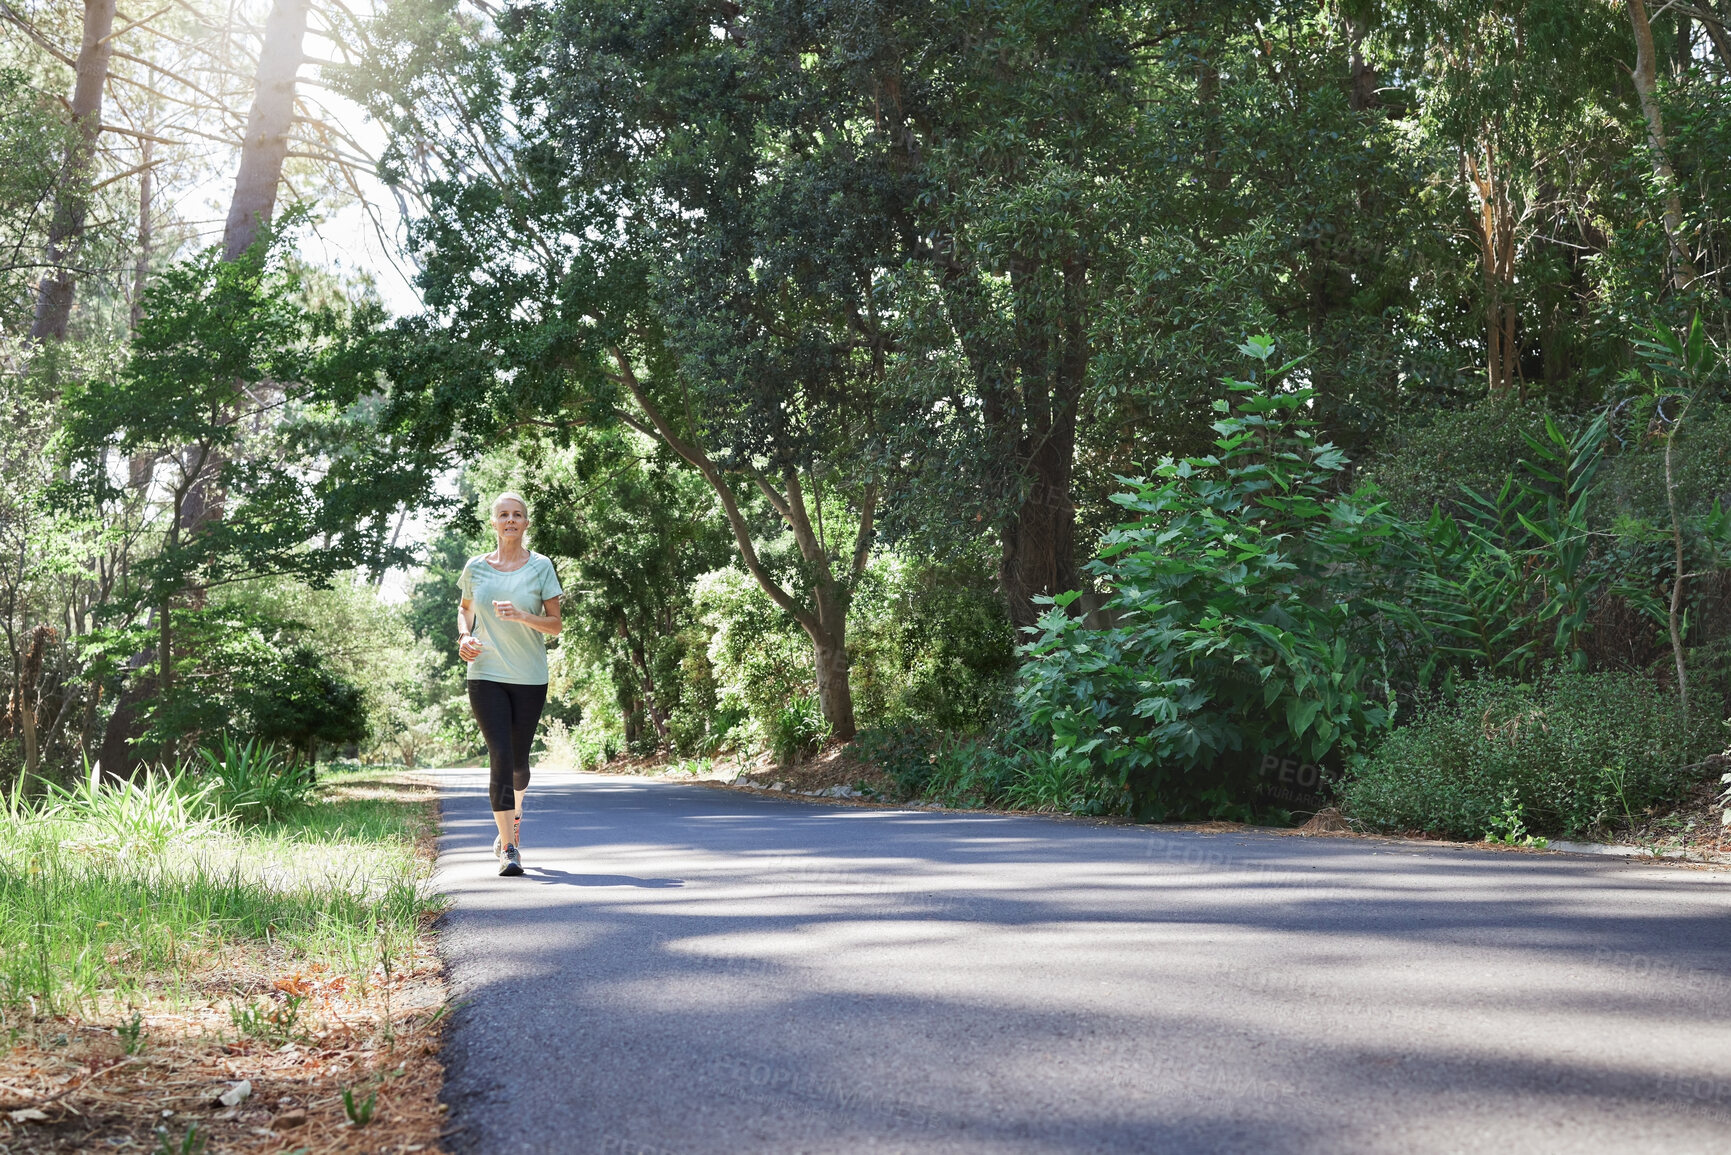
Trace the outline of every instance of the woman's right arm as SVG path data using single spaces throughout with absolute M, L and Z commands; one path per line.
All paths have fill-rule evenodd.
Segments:
M 458 651 L 459 657 L 466 662 L 473 662 L 481 653 L 481 644 L 473 635 L 474 619 L 474 610 L 471 600 L 465 598 L 460 601 L 458 611 L 459 641 Z

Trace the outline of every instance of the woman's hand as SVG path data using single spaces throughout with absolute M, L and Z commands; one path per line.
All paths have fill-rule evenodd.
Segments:
M 539 615 L 529 613 L 520 609 L 510 602 L 500 601 L 493 601 L 494 610 L 501 620 L 515 622 L 544 634 L 555 636 L 561 632 L 561 622 L 558 599 L 552 598 L 545 601 L 543 607 L 553 612 Z
M 472 662 L 478 658 L 482 651 L 482 645 L 473 635 L 465 634 L 460 639 L 458 649 L 459 657 L 466 662 Z

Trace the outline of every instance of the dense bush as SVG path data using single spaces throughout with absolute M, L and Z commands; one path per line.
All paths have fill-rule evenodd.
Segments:
M 156 692 L 141 705 L 144 730 L 138 749 L 152 759 L 180 744 L 202 742 L 224 732 L 248 734 L 287 748 L 297 757 L 313 760 L 318 745 L 341 746 L 365 740 L 370 728 L 364 689 L 345 676 L 308 639 L 305 625 L 241 605 L 217 604 L 177 612 L 173 676 L 168 692 Z M 123 675 L 159 686 L 152 628 L 136 627 L 124 630 L 94 631 L 84 650 L 94 681 L 118 684 Z M 154 660 L 135 671 L 127 667 L 124 659 L 140 652 Z
M 1346 461 L 1336 449 L 1314 438 L 1306 414 L 1312 394 L 1283 385 L 1284 366 L 1250 381 L 1229 381 L 1233 401 L 1217 401 L 1216 452 L 1208 457 L 1162 461 L 1153 478 L 1113 498 L 1136 518 L 1105 536 L 1099 559 L 1088 567 L 1111 591 L 1101 615 L 1112 624 L 1097 629 L 1065 609 L 1078 595 L 1062 596 L 1040 622 L 1040 636 L 1029 646 L 1018 699 L 1033 726 L 1048 736 L 1056 775 L 1083 768 L 1119 792 L 1117 802 L 1150 819 L 1193 812 L 1231 813 L 1265 752 L 1314 764 L 1350 765 L 1390 716 L 1367 651 L 1375 605 L 1361 579 L 1393 533 L 1394 522 L 1368 492 L 1341 493 L 1333 486 Z M 1241 349 L 1267 367 L 1273 346 L 1254 338 Z
M 206 783 L 211 787 L 210 801 L 215 812 L 249 824 L 281 821 L 308 803 L 316 786 L 311 763 L 285 761 L 271 744 L 254 739 L 242 742 L 224 734 L 220 748 L 200 750 Z
M 1685 728 L 1675 696 L 1663 692 L 1647 678 L 1632 674 L 1559 672 L 1531 686 L 1491 677 L 1466 682 L 1451 699 L 1432 702 L 1416 720 L 1391 732 L 1364 765 L 1348 775 L 1337 791 L 1344 806 L 1354 818 L 1387 829 L 1421 829 L 1461 839 L 1512 833 L 1517 822 L 1534 834 L 1579 835 L 1603 825 L 1626 821 L 1653 804 L 1675 796 L 1697 771 L 1685 769 L 1707 752 L 1705 727 Z
M 1015 637 L 1000 597 L 984 574 L 968 569 L 919 566 L 892 555 L 873 565 L 855 598 L 850 648 L 856 709 L 868 724 L 887 725 L 914 723 L 935 729 L 972 733 L 988 727 L 1002 708 L 1015 672 Z
M 716 709 L 750 720 L 750 738 L 767 745 L 776 729 L 778 716 L 797 698 L 812 693 L 812 645 L 796 622 L 761 594 L 747 574 L 728 568 L 703 576 L 697 583 L 693 594 L 710 638 L 706 655 L 714 677 Z
M 1544 406 L 1512 397 L 1491 397 L 1457 409 L 1421 408 L 1396 418 L 1377 440 L 1374 453 L 1359 464 L 1359 476 L 1374 483 L 1392 511 L 1405 520 L 1421 522 L 1439 507 L 1446 513 L 1463 510 L 1467 491 L 1494 494 L 1530 451 L 1524 436 L 1541 432 L 1546 417 Z

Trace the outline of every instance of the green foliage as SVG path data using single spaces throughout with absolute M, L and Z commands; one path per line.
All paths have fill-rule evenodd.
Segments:
M 158 1141 L 158 1145 L 153 1155 L 202 1155 L 207 1146 L 207 1137 L 200 1130 L 198 1122 L 190 1122 L 178 1142 L 174 1141 L 168 1128 L 160 1124 L 155 1131 Z
M 1435 509 L 1452 516 L 1464 515 L 1472 507 L 1466 493 L 1495 494 L 1528 454 L 1527 436 L 1543 432 L 1546 408 L 1535 401 L 1499 395 L 1457 408 L 1418 407 L 1394 417 L 1381 432 L 1373 449 L 1359 465 L 1360 476 L 1373 483 L 1394 514 L 1407 521 L 1421 524 Z
M 1014 634 L 1002 600 L 982 575 L 957 568 L 926 567 L 892 553 L 871 568 L 855 595 L 849 646 L 856 706 L 870 725 L 914 724 L 970 734 L 987 728 L 1003 710 L 1015 671 Z
M 1464 489 L 1461 513 L 1453 517 L 1435 509 L 1418 534 L 1407 537 L 1418 551 L 1402 563 L 1414 576 L 1404 605 L 1387 608 L 1416 632 L 1428 657 L 1417 679 L 1423 684 L 1432 670 L 1452 663 L 1495 671 L 1530 673 L 1545 661 L 1561 660 L 1582 671 L 1587 667 L 1586 639 L 1594 607 L 1608 591 L 1641 598 L 1640 589 L 1621 584 L 1609 569 L 1594 562 L 1595 506 L 1608 423 L 1599 416 L 1570 438 L 1548 417 L 1541 438 L 1522 432 L 1530 452 L 1492 498 Z
M 311 766 L 305 762 L 289 763 L 284 761 L 273 747 L 256 739 L 240 742 L 224 733 L 220 751 L 205 748 L 199 751 L 206 774 L 216 785 L 210 799 L 218 813 L 233 816 L 243 822 L 259 823 L 280 821 L 307 804 L 315 788 Z
M 0 268 L 0 332 L 27 332 L 42 269 L 32 259 L 43 245 L 62 162 L 72 138 L 66 118 L 60 115 L 54 98 L 36 88 L 24 71 L 11 67 L 0 67 L 0 153 L 7 161 L 0 169 L 0 250 L 12 256 Z
M 365 1100 L 358 1100 L 354 1092 L 354 1088 L 345 1088 L 341 1096 L 346 1117 L 351 1125 L 358 1127 L 364 1127 L 372 1120 L 377 1102 L 377 1089 L 373 1090 Z
M 1066 611 L 1078 594 L 1062 595 L 1040 621 L 1038 637 L 1028 645 L 1019 699 L 1033 726 L 1048 735 L 1054 761 L 1085 768 L 1121 792 L 1137 814 L 1154 817 L 1220 806 L 1248 772 L 1251 757 L 1271 752 L 1317 764 L 1352 765 L 1388 721 L 1390 703 L 1378 696 L 1365 646 L 1376 637 L 1366 626 L 1375 609 L 1363 573 L 1385 550 L 1395 524 L 1368 492 L 1340 493 L 1330 487 L 1346 463 L 1338 449 L 1317 439 L 1305 415 L 1312 393 L 1283 384 L 1289 364 L 1253 380 L 1227 380 L 1231 400 L 1220 400 L 1215 454 L 1161 462 L 1154 477 L 1113 498 L 1137 518 L 1104 536 L 1100 559 L 1089 567 L 1111 591 L 1100 614 L 1113 623 L 1098 629 Z M 1255 337 L 1240 348 L 1266 367 L 1274 349 Z
M 287 239 L 280 226 L 243 258 L 227 262 L 216 247 L 164 270 L 150 283 L 126 363 L 117 374 L 86 377 L 68 388 L 62 446 L 74 496 L 100 509 L 126 497 L 107 465 L 115 457 L 153 457 L 167 464 L 160 479 L 172 518 L 159 549 L 132 568 L 127 596 L 155 606 L 194 586 L 209 587 L 260 574 L 297 574 L 318 582 L 346 569 L 407 562 L 407 552 L 391 548 L 389 518 L 400 503 L 427 495 L 431 463 L 426 453 L 399 446 L 357 405 L 377 388 L 382 355 L 375 334 L 380 318 L 376 305 L 309 301 L 303 272 L 286 256 Z M 323 548 L 303 548 L 317 538 Z
M 922 796 L 938 759 L 938 752 L 942 745 L 941 737 L 921 724 L 904 722 L 896 725 L 868 727 L 857 735 L 853 748 L 856 755 L 877 767 L 892 778 L 903 795 L 909 797 Z
M 1391 732 L 1371 757 L 1338 787 L 1342 804 L 1355 818 L 1386 829 L 1421 829 L 1453 837 L 1478 838 L 1489 832 L 1518 839 L 1529 833 L 1578 837 L 1680 794 L 1700 773 L 1689 768 L 1703 751 L 1701 734 L 1685 728 L 1677 701 L 1641 676 L 1622 673 L 1557 672 L 1532 685 L 1489 676 L 1463 683 L 1454 697 L 1431 702 L 1414 721 Z
M 711 631 L 707 655 L 715 680 L 719 710 L 733 708 L 744 712 L 762 741 L 767 742 L 779 713 L 796 697 L 810 696 L 813 690 L 812 651 L 808 640 L 796 624 L 757 590 L 743 573 L 728 568 L 704 576 L 697 581 L 693 594 L 705 625 Z
M 106 783 L 95 775 L 87 775 L 70 789 L 48 784 L 44 800 L 45 817 L 76 817 L 85 840 L 79 844 L 89 852 L 115 858 L 158 856 L 172 846 L 216 835 L 219 815 L 214 799 L 217 783 L 200 780 L 190 768 L 162 768 L 130 780 Z
M 1087 811 L 1092 796 L 1098 792 L 1098 781 L 1090 772 L 1090 767 L 1078 759 L 1031 755 L 1023 762 L 1022 773 L 1003 790 L 1006 800 L 1016 808 L 1047 812 L 1070 813 Z
M 815 696 L 795 695 L 771 717 L 768 734 L 769 748 L 779 764 L 786 766 L 815 753 L 831 735 L 830 724 L 825 720 Z
M 141 1053 L 145 1045 L 142 1012 L 135 1012 L 131 1018 L 116 1027 L 117 1035 L 122 1041 L 124 1051 L 128 1056 Z
M 1007 795 L 1025 768 L 1014 756 L 1001 753 L 989 742 L 979 739 L 967 739 L 947 745 L 939 750 L 920 796 L 950 807 L 972 809 L 1002 805 Z
M 329 667 L 321 651 L 306 642 L 306 627 L 231 603 L 178 611 L 173 676 L 181 690 L 169 699 L 155 698 L 145 703 L 141 711 L 146 725 L 139 749 L 153 757 L 181 742 L 230 731 L 287 747 L 299 758 L 310 761 L 320 744 L 336 746 L 359 742 L 369 734 L 364 690 Z M 84 650 L 93 681 L 119 682 L 122 676 L 153 681 L 158 677 L 156 661 L 129 668 L 126 657 L 142 650 L 156 658 L 162 651 L 150 648 L 159 628 L 155 625 L 93 631 Z
M 1484 840 L 1488 842 L 1514 846 L 1543 849 L 1547 844 L 1547 840 L 1528 834 L 1524 819 L 1524 807 L 1517 799 L 1514 791 L 1508 790 L 1503 793 L 1500 800 L 1501 814 L 1490 819 Z

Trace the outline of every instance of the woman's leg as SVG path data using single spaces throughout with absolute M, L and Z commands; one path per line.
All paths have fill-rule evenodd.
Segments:
M 512 703 L 512 749 L 513 753 L 512 782 L 516 821 L 520 823 L 524 799 L 530 780 L 530 754 L 537 726 L 545 705 L 548 687 L 544 685 L 514 685 L 510 687 Z
M 485 680 L 468 680 L 467 686 L 470 703 L 488 750 L 489 758 L 489 793 L 490 805 L 504 845 L 512 845 L 512 824 L 515 808 L 513 793 L 513 770 L 515 762 L 513 714 L 510 687 L 504 684 Z

